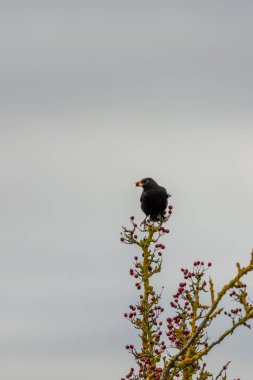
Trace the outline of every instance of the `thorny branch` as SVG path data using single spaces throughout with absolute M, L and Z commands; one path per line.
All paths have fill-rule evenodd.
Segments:
M 137 366 L 137 372 L 133 367 L 123 380 L 194 380 L 192 379 L 203 380 L 215 377 L 206 368 L 203 358 L 217 345 L 230 335 L 240 326 L 250 327 L 249 322 L 253 317 L 253 306 L 246 290 L 246 286 L 241 279 L 253 271 L 253 251 L 252 251 L 250 263 L 243 268 L 237 262 L 237 273 L 234 278 L 225 285 L 216 295 L 211 277 L 208 281 L 204 280 L 207 271 L 211 266 L 211 262 L 206 265 L 201 261 L 194 262 L 193 270 L 181 269 L 185 282 L 180 282 L 177 293 L 173 294 L 173 301 L 169 303 L 175 311 L 175 316 L 166 319 L 167 325 L 166 339 L 162 337 L 165 333 L 163 323 L 160 318 L 165 309 L 159 305 L 162 293 L 156 292 L 151 282 L 153 276 L 161 271 L 165 245 L 158 241 L 170 231 L 163 226 L 171 216 L 173 206 L 169 206 L 167 213 L 162 224 L 156 224 L 147 219 L 142 229 L 134 222 L 135 217 L 130 218 L 132 226 L 130 228 L 122 227 L 121 241 L 126 244 L 136 245 L 142 252 L 134 257 L 133 266 L 129 273 L 135 280 L 136 289 L 140 292 L 138 302 L 134 305 L 130 305 L 130 312 L 123 314 L 140 332 L 141 346 L 138 348 L 131 344 L 126 345 L 126 350 L 133 355 Z M 209 339 L 208 328 L 221 314 L 231 319 L 232 325 L 218 337 L 213 340 Z M 227 294 L 239 306 L 227 311 L 221 303 Z M 229 361 L 221 370 L 214 380 L 225 379 Z M 210 293 L 210 304 L 201 304 L 201 296 L 206 293 Z M 143 235 L 140 239 L 139 235 Z

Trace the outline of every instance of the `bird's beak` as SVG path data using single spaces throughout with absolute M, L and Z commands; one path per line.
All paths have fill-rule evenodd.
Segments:
M 135 183 L 136 187 L 143 187 L 144 183 L 140 181 L 139 181 Z

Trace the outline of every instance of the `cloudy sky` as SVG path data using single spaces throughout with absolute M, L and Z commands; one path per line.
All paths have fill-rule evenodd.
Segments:
M 252 222 L 253 208 L 253 84 L 252 80 L 253 52 L 252 1 L 163 1 L 111 1 L 56 1 L 0 1 L 0 79 L 0 171 L 1 175 L 0 200 L 1 245 L 0 266 L 0 378 L 7 380 L 45 380 L 121 379 L 133 362 L 124 349 L 125 344 L 136 341 L 135 332 L 122 315 L 136 298 L 135 290 L 128 273 L 135 251 L 133 247 L 119 245 L 120 226 L 126 224 L 133 213 L 140 222 L 143 218 L 139 205 L 140 189 L 134 188 L 134 181 L 150 175 L 171 192 L 174 213 L 169 225 L 171 233 L 165 240 L 167 251 L 161 276 L 156 286 L 166 285 L 164 305 L 179 280 L 180 267 L 190 265 L 197 258 L 214 262 L 212 273 L 218 288 L 235 273 L 235 262 L 247 263 L 253 246 Z M 241 329 L 210 356 L 210 368 L 217 371 L 231 358 L 230 378 L 249 379 L 252 375 L 253 333 Z

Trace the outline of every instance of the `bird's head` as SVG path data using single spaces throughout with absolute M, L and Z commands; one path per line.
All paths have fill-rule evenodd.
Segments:
M 143 187 L 144 190 L 150 188 L 157 186 L 159 185 L 151 178 L 145 178 L 135 183 L 136 186 L 139 187 Z

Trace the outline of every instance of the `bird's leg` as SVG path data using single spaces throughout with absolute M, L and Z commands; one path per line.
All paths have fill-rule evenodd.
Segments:
M 163 222 L 163 218 L 161 214 L 159 216 L 159 226 L 160 228 Z
M 143 224 L 145 229 L 146 226 L 148 224 L 146 222 L 146 218 L 147 218 L 146 216 L 142 222 L 141 221 L 140 228 Z

